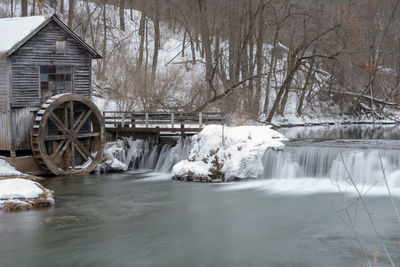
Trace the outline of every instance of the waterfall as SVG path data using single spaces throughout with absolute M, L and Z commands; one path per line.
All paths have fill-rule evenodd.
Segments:
M 399 185 L 400 179 L 400 155 L 399 150 L 384 150 L 352 148 L 324 147 L 323 146 L 315 147 L 306 146 L 304 147 L 293 147 L 287 146 L 281 151 L 267 150 L 263 158 L 264 173 L 260 178 L 266 179 L 322 178 L 328 178 L 335 181 L 345 180 L 349 177 L 346 170 L 346 166 L 351 176 L 357 184 L 362 184 L 371 185 L 382 182 L 383 175 L 379 157 L 379 153 L 387 177 L 390 184 Z
M 170 143 L 159 145 L 146 141 L 144 143 L 143 153 L 137 157 L 132 159 L 132 165 L 134 169 L 143 170 L 153 170 L 157 172 L 170 172 L 173 166 L 178 162 L 186 158 L 188 154 L 190 142 L 190 138 L 187 138 L 183 140 L 179 138 L 176 144 Z

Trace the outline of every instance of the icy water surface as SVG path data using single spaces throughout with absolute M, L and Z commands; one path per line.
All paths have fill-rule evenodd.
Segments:
M 335 211 L 343 206 L 337 193 L 312 194 L 280 193 L 245 186 L 253 183 L 232 183 L 223 185 L 191 183 L 171 181 L 168 176 L 151 173 L 145 174 L 126 173 L 109 175 L 94 175 L 83 177 L 59 177 L 48 181 L 46 185 L 57 192 L 57 204 L 55 208 L 33 210 L 28 212 L 6 213 L 0 212 L 0 266 L 360 266 L 361 252 L 352 233 L 339 218 Z M 400 263 L 400 255 L 397 243 L 400 239 L 400 225 L 396 222 L 389 201 L 386 197 L 367 198 L 368 204 L 374 215 L 378 229 L 395 262 Z M 372 257 L 380 243 L 362 212 L 359 212 L 357 224 L 360 235 L 368 255 Z M 381 250 L 378 259 L 378 266 L 389 266 Z M 352 196 L 346 196 L 347 201 L 351 202 Z

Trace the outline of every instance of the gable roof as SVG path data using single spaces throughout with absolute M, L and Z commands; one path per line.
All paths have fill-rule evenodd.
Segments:
M 82 46 L 85 50 L 91 54 L 92 58 L 98 59 L 102 57 L 83 40 L 63 23 L 54 13 L 50 15 L 36 16 L 26 17 L 22 17 L 6 18 L 0 19 L 0 55 L 10 56 L 31 38 L 52 21 L 53 21 L 58 25 L 69 35 Z

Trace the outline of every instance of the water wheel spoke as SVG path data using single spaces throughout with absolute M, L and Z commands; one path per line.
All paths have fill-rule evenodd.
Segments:
M 67 104 L 64 104 L 64 124 L 67 129 L 68 127 L 68 109 Z
M 74 109 L 73 102 L 74 101 L 70 100 L 70 126 L 71 128 L 69 129 L 73 130 L 74 128 L 71 127 L 74 125 Z
M 69 137 L 66 135 L 55 135 L 53 136 L 46 136 L 44 137 L 44 141 L 54 141 L 63 140 Z
M 76 132 L 77 134 L 83 125 L 88 119 L 92 112 L 92 110 L 88 110 L 84 117 L 83 118 L 79 123 L 78 125 L 74 130 L 75 134 Z
M 76 135 L 77 138 L 82 138 L 95 137 L 100 136 L 100 132 L 93 132 L 89 133 L 81 133 Z
M 74 169 L 75 169 L 75 146 L 74 142 L 71 142 L 71 151 L 70 156 L 71 168 Z
M 92 155 L 88 152 L 84 146 L 80 143 L 80 141 L 75 139 L 74 142 L 76 145 L 75 147 L 78 152 L 85 160 L 86 162 L 89 158 L 89 157 L 93 159 Z
M 73 127 L 70 129 L 75 129 L 84 116 L 85 116 L 86 112 L 82 112 L 78 117 L 76 121 L 74 123 Z
M 68 133 L 68 129 L 65 127 L 63 122 L 59 119 L 57 115 L 56 115 L 52 112 L 50 115 L 50 117 L 51 121 L 55 124 L 58 129 L 64 133 Z
M 54 158 L 55 163 L 58 164 L 60 159 L 61 159 L 61 157 L 65 152 L 69 146 L 71 142 L 71 138 L 70 140 L 69 138 L 62 148 Z
M 57 154 L 63 146 L 65 143 L 65 139 L 61 141 L 57 146 L 55 150 L 50 156 L 51 158 L 55 158 L 55 154 L 56 156 Z

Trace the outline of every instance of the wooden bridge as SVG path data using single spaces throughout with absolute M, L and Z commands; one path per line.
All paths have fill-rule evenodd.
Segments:
M 137 112 L 113 111 L 104 111 L 103 116 L 105 123 L 106 132 L 110 133 L 112 138 L 118 138 L 118 136 L 131 136 L 135 138 L 142 138 L 155 137 L 156 141 L 158 141 L 162 138 L 170 138 L 179 135 L 183 137 L 194 134 L 201 131 L 204 125 L 213 124 L 227 124 L 228 118 L 226 113 L 209 112 L 197 113 L 167 113 L 157 112 L 153 113 Z

